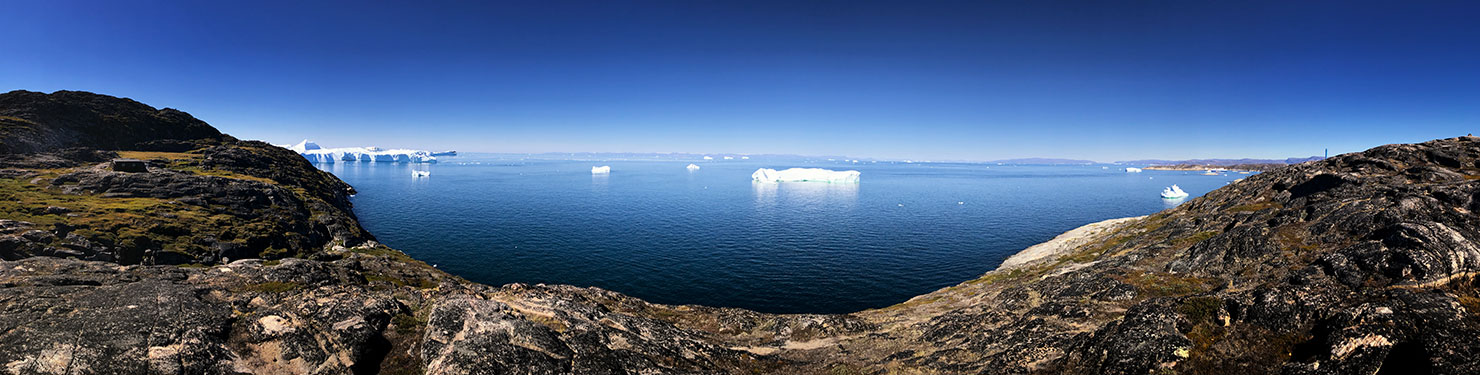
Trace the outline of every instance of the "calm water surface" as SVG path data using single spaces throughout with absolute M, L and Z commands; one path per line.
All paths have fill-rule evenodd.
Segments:
M 1204 176 L 1197 172 L 1157 171 L 1129 174 L 1114 166 L 1025 166 L 985 164 L 859 163 L 797 160 L 619 161 L 526 160 L 502 155 L 464 155 L 432 165 L 346 163 L 319 166 L 353 185 L 360 193 L 352 199 L 362 224 L 386 244 L 469 280 L 496 285 L 514 282 L 596 286 L 660 303 L 740 307 L 768 312 L 841 313 L 886 306 L 979 276 L 1016 252 L 1078 226 L 1105 219 L 1150 214 L 1172 206 L 1158 197 L 1161 188 L 1176 183 L 1195 197 L 1246 175 Z M 814 167 L 861 170 L 862 182 L 855 185 L 816 183 L 752 184 L 749 175 L 759 168 Z M 590 175 L 592 165 L 611 165 L 611 175 Z M 430 170 L 430 177 L 413 178 L 411 170 Z M 692 161 L 703 169 L 691 172 L 683 168 Z

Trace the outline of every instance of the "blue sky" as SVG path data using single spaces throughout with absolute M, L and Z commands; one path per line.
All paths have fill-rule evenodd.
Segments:
M 1356 151 L 1381 144 L 1419 141 L 1474 132 L 1480 112 L 1480 6 L 1459 2 L 1180 1 L 1086 2 L 637 1 L 405 2 L 401 5 L 342 2 L 207 1 L 203 2 L 21 1 L 8 3 L 0 31 L 0 89 L 87 90 L 185 110 L 237 137 L 287 143 L 308 137 L 326 146 L 370 145 L 495 152 L 593 151 L 829 154 L 886 158 L 989 160 L 1016 157 L 1068 157 L 1105 161 L 1146 158 L 1285 157 Z

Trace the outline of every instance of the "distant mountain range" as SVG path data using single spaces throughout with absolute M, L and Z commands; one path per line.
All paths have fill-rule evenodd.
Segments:
M 1089 160 L 1070 159 L 1050 158 L 1017 158 L 1015 159 L 1009 159 L 988 161 L 984 163 L 1018 164 L 1094 164 L 1098 162 Z
M 1151 165 L 1199 165 L 1222 166 L 1242 164 L 1296 164 L 1305 162 L 1326 159 L 1320 155 L 1302 158 L 1272 159 L 1252 159 L 1248 158 L 1238 159 L 1201 159 L 1179 160 L 1148 159 L 1142 160 L 1118 161 L 1114 164 Z
M 1263 164 L 1296 164 L 1311 161 L 1325 159 L 1319 155 L 1303 158 L 1271 159 L 1253 159 L 1249 158 L 1237 159 L 1199 159 L 1177 160 L 1152 159 L 1121 161 L 1117 161 L 1112 164 L 1145 165 L 1196 165 L 1219 166 Z M 1053 158 L 1017 158 L 987 161 L 982 163 L 1021 164 L 1100 164 L 1100 162 L 1090 160 Z

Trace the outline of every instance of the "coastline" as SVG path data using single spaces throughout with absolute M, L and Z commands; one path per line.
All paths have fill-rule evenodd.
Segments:
M 1145 170 L 1186 171 L 1224 170 L 1234 172 L 1260 172 L 1267 171 L 1284 165 L 1242 164 L 1240 165 L 1228 165 L 1224 166 L 1216 165 L 1155 165 L 1141 168 Z
M 1102 234 L 1118 229 L 1123 224 L 1141 219 L 1147 216 L 1140 216 L 1110 219 L 1084 225 L 1062 233 L 1047 241 L 1028 247 L 1009 257 L 995 270 L 1003 270 L 1021 267 L 1042 260 L 1052 258 L 1070 253 L 1090 240 L 1097 238 Z

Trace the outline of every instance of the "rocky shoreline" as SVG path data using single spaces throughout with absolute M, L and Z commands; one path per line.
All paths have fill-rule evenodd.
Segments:
M 1480 373 L 1480 247 L 1480 138 L 1464 137 L 1381 147 L 1254 175 L 1154 215 L 1092 223 L 1019 253 L 994 272 L 898 304 L 849 314 L 766 314 L 742 309 L 654 304 L 610 291 L 559 285 L 483 285 L 462 280 L 380 244 L 361 228 L 346 197 L 353 189 L 287 150 L 224 135 L 182 112 L 85 92 L 0 94 L 0 363 L 12 374 L 156 373 L 161 374 L 758 374 L 1068 373 L 1072 374 L 1225 373 L 1347 374 L 1401 370 L 1420 373 Z M 117 156 L 145 160 L 145 172 L 111 171 L 106 161 Z

